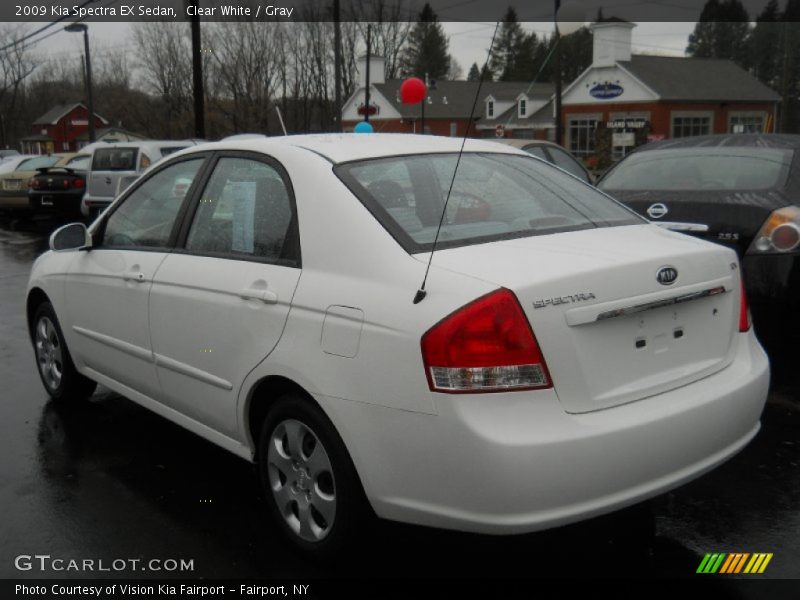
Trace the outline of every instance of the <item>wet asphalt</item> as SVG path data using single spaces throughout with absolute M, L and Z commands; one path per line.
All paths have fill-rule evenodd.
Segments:
M 762 578 L 800 578 L 800 377 L 795 368 L 797 356 L 780 349 L 781 367 L 775 377 L 759 435 L 745 450 L 717 470 L 685 486 L 653 500 L 607 516 L 537 534 L 509 537 L 486 537 L 387 523 L 374 527 L 363 551 L 333 567 L 307 561 L 287 549 L 269 522 L 251 465 L 102 387 L 87 405 L 66 410 L 50 404 L 38 377 L 24 318 L 24 292 L 32 261 L 45 250 L 47 234 L 55 225 L 52 221 L 15 222 L 0 218 L 0 578 L 82 576 L 149 577 L 254 578 L 382 577 L 393 578 L 484 577 L 491 578 L 568 576 L 714 578 L 714 584 L 738 597 L 759 597 L 731 583 L 733 577 L 694 574 L 706 552 L 770 552 L 775 554 Z M 83 559 L 154 558 L 193 559 L 194 571 L 185 573 L 123 571 L 106 574 L 17 571 L 13 559 L 24 554 Z

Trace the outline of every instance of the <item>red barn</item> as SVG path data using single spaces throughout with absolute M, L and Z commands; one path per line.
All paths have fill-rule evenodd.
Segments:
M 87 143 L 88 120 L 89 112 L 87 107 L 82 103 L 76 103 L 55 106 L 33 122 L 30 136 L 21 139 L 21 151 L 26 154 L 46 154 L 56 152 L 75 152 Z M 95 128 L 99 129 L 108 125 L 108 121 L 95 113 Z

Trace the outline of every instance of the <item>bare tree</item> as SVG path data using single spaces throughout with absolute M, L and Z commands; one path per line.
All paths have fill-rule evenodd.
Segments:
M 191 99 L 191 66 L 189 32 L 184 24 L 161 22 L 149 22 L 134 24 L 133 37 L 137 50 L 139 72 L 147 89 L 159 97 L 163 112 L 164 122 L 156 126 L 166 133 L 168 137 L 187 134 L 190 129 Z
M 357 0 L 350 5 L 351 13 L 348 17 L 357 22 L 362 39 L 366 39 L 366 27 L 369 22 L 371 29 L 371 53 L 385 58 L 385 75 L 387 79 L 393 79 L 399 76 L 400 56 L 407 39 L 414 20 L 409 3 L 402 0 Z
M 20 97 L 23 91 L 23 83 L 26 79 L 35 69 L 35 64 L 30 55 L 29 48 L 23 39 L 25 31 L 22 27 L 6 26 L 0 29 L 0 88 L 0 143 L 4 148 L 12 141 L 16 141 L 17 137 L 21 132 L 19 128 L 18 114 L 20 106 Z

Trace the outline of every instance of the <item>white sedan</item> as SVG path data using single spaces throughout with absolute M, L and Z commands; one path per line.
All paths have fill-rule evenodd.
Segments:
M 92 394 L 96 381 L 259 466 L 271 513 L 290 541 L 308 552 L 330 553 L 353 538 L 368 515 L 431 526 L 497 534 L 534 531 L 608 512 L 674 488 L 729 459 L 757 434 L 769 381 L 768 361 L 752 331 L 737 258 L 732 250 L 655 227 L 580 180 L 517 149 L 469 139 L 459 160 L 461 140 L 426 136 L 345 134 L 221 141 L 177 152 L 140 179 L 89 227 L 69 224 L 52 235 L 50 250 L 34 263 L 27 294 L 27 313 L 41 379 L 53 400 L 70 403 Z M 439 230 L 424 293 L 417 295 Z

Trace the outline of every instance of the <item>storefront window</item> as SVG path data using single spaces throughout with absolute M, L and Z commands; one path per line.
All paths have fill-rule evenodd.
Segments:
M 672 137 L 676 138 L 706 135 L 711 133 L 711 115 L 681 115 L 679 116 L 673 116 L 672 123 Z
M 569 118 L 568 124 L 569 142 L 569 148 L 573 155 L 578 156 L 587 156 L 593 154 L 595 150 L 595 129 L 597 122 L 597 118 Z
M 759 113 L 755 114 L 751 113 L 732 113 L 730 117 L 729 128 L 729 133 L 764 133 L 764 113 Z

